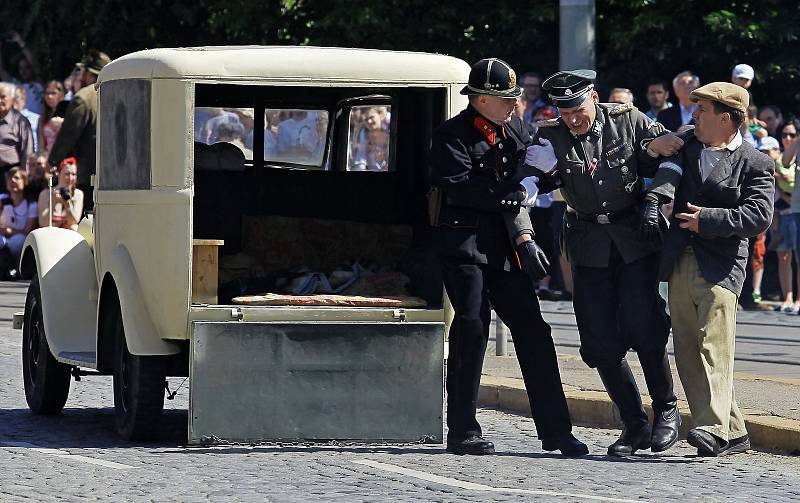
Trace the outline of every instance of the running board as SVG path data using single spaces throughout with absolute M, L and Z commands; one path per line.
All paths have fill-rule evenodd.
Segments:
M 96 369 L 97 367 L 97 363 L 96 352 L 90 352 L 60 352 L 56 358 L 60 362 L 80 367 L 86 367 Z

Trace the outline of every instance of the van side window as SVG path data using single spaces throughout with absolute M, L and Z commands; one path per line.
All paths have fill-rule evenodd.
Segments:
M 244 155 L 245 160 L 253 161 L 254 109 L 250 108 L 195 107 L 195 142 L 210 145 L 221 143 L 229 143 L 239 148 Z
M 368 171 L 385 172 L 393 169 L 389 164 L 390 156 L 390 145 L 392 121 L 391 112 L 391 105 L 379 106 L 370 105 L 368 106 L 354 106 L 350 109 L 347 166 L 347 171 Z
M 272 163 L 307 166 L 321 168 L 323 162 L 328 136 L 329 113 L 325 110 L 289 109 L 269 109 L 265 110 L 264 151 L 264 163 Z

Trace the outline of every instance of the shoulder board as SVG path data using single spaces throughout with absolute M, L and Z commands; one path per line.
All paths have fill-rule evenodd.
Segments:
M 558 126 L 560 122 L 560 118 L 553 118 L 551 119 L 547 119 L 536 121 L 535 125 L 538 127 L 553 127 Z
M 612 115 L 620 115 L 624 113 L 628 112 L 634 109 L 633 104 L 611 104 L 608 106 L 609 114 Z

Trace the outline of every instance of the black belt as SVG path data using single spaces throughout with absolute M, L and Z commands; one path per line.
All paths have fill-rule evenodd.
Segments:
M 614 212 L 592 214 L 594 213 L 587 213 L 569 212 L 572 214 L 579 220 L 601 224 L 610 224 L 634 215 L 637 213 L 633 206 L 628 206 L 630 207 Z

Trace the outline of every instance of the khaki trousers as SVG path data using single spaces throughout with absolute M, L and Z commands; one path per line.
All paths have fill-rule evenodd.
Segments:
M 677 263 L 669 279 L 669 300 L 676 365 L 689 405 L 694 425 L 726 441 L 746 435 L 744 419 L 735 399 L 733 387 L 733 371 L 735 342 L 737 297 L 734 293 L 724 288 L 706 281 L 701 275 L 697 261 L 691 247 L 687 247 Z

